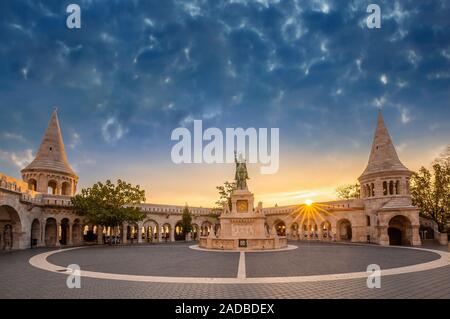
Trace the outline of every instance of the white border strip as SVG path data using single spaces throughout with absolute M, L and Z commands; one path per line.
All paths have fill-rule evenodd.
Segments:
M 239 253 L 239 252 L 256 253 L 278 252 L 294 250 L 298 248 L 298 246 L 293 245 L 289 245 L 283 248 L 278 249 L 262 250 L 248 250 L 244 249 L 240 250 L 236 250 L 216 249 L 212 249 L 202 248 L 198 245 L 192 245 L 188 248 L 195 250 L 209 252 L 230 253 Z
M 363 278 L 367 278 L 368 274 L 365 272 L 358 272 L 339 274 L 318 275 L 308 276 L 278 277 L 248 278 L 230 278 L 176 277 L 149 276 L 117 274 L 87 271 L 81 270 L 81 276 L 89 278 L 112 280 L 141 282 L 154 283 L 170 283 L 193 284 L 263 284 L 286 283 L 318 282 L 325 281 L 345 280 Z M 404 274 L 425 271 L 443 267 L 450 265 L 450 253 L 441 251 L 420 248 L 398 247 L 400 249 L 412 249 L 431 252 L 438 254 L 440 258 L 433 261 L 420 264 L 384 270 L 380 271 L 382 276 L 388 276 Z M 52 264 L 47 261 L 48 257 L 55 254 L 71 250 L 87 248 L 88 247 L 77 247 L 43 253 L 30 258 L 29 263 L 33 266 L 40 269 L 52 272 L 67 275 L 71 275 L 70 271 L 66 268 Z

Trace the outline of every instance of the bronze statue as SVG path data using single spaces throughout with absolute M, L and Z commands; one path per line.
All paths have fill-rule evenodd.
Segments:
M 245 160 L 242 158 L 242 154 L 240 155 L 239 160 L 237 159 L 236 152 L 235 153 L 236 173 L 235 172 L 236 189 L 242 190 L 246 190 L 247 188 L 247 181 L 249 178 Z

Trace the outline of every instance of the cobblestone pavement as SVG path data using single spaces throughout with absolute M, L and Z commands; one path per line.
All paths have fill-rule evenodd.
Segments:
M 0 298 L 181 298 L 185 299 L 198 298 L 233 298 L 238 299 L 263 298 L 450 298 L 450 266 L 427 271 L 383 277 L 381 281 L 381 289 L 367 289 L 366 279 L 358 279 L 334 281 L 280 284 L 211 285 L 199 283 L 193 284 L 142 283 L 136 282 L 105 280 L 86 278 L 81 278 L 81 289 L 68 289 L 66 285 L 66 276 L 34 268 L 27 262 L 30 258 L 49 249 L 37 249 L 0 254 Z M 175 264 L 179 264 L 179 270 L 183 276 L 193 271 L 184 269 L 195 268 L 199 271 L 209 271 L 212 275 L 217 273 L 207 268 L 221 268 L 224 272 L 223 277 L 237 273 L 238 254 L 223 254 L 202 260 L 201 255 L 193 255 L 183 262 L 183 255 L 195 253 L 184 244 L 169 245 L 146 247 L 134 247 L 127 251 L 127 247 L 115 248 L 122 252 L 117 255 L 117 259 L 126 263 L 117 263 L 122 267 L 132 267 L 129 269 L 144 269 L 156 264 L 147 263 L 149 257 L 143 256 L 144 260 L 128 259 L 135 250 L 148 251 L 155 248 L 155 252 L 161 250 L 177 250 L 176 257 L 171 254 L 167 255 Z M 348 264 L 357 263 L 357 252 L 361 247 L 351 246 L 344 247 L 347 252 Z M 94 270 L 98 260 L 102 261 L 102 250 L 107 248 L 87 248 L 75 252 L 100 252 L 90 265 Z M 434 254 L 430 255 L 417 251 L 417 260 L 414 260 L 414 254 L 408 256 L 413 263 L 422 262 L 433 258 Z M 378 261 L 388 263 L 384 258 L 389 259 L 392 248 L 387 248 L 381 254 Z M 249 262 L 247 257 L 247 272 L 253 271 L 249 265 L 260 262 L 256 260 Z M 316 251 L 322 245 L 324 250 L 329 245 L 323 244 L 314 244 Z M 52 256 L 65 256 L 69 256 L 68 252 Z M 268 255 L 272 261 L 278 259 Z M 293 264 L 292 268 L 297 268 L 299 264 Z M 223 256 L 230 260 L 224 262 Z M 109 266 L 111 260 L 105 259 Z M 382 251 L 381 247 L 374 247 Z M 146 274 L 150 273 L 142 270 Z

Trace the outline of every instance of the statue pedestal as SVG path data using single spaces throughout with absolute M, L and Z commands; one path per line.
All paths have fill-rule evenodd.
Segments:
M 220 234 L 218 238 L 201 238 L 199 246 L 203 248 L 226 250 L 272 250 L 287 247 L 287 239 L 284 237 L 279 237 L 275 235 L 270 235 L 266 226 L 266 217 L 262 210 L 254 210 L 254 195 L 246 189 L 244 190 L 237 190 L 231 195 L 232 208 L 231 212 L 224 211 L 220 217 Z

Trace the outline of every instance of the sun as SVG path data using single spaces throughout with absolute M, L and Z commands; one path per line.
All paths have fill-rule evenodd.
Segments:
M 307 199 L 306 201 L 305 199 L 305 205 L 310 206 L 314 203 L 313 202 L 311 199 Z

